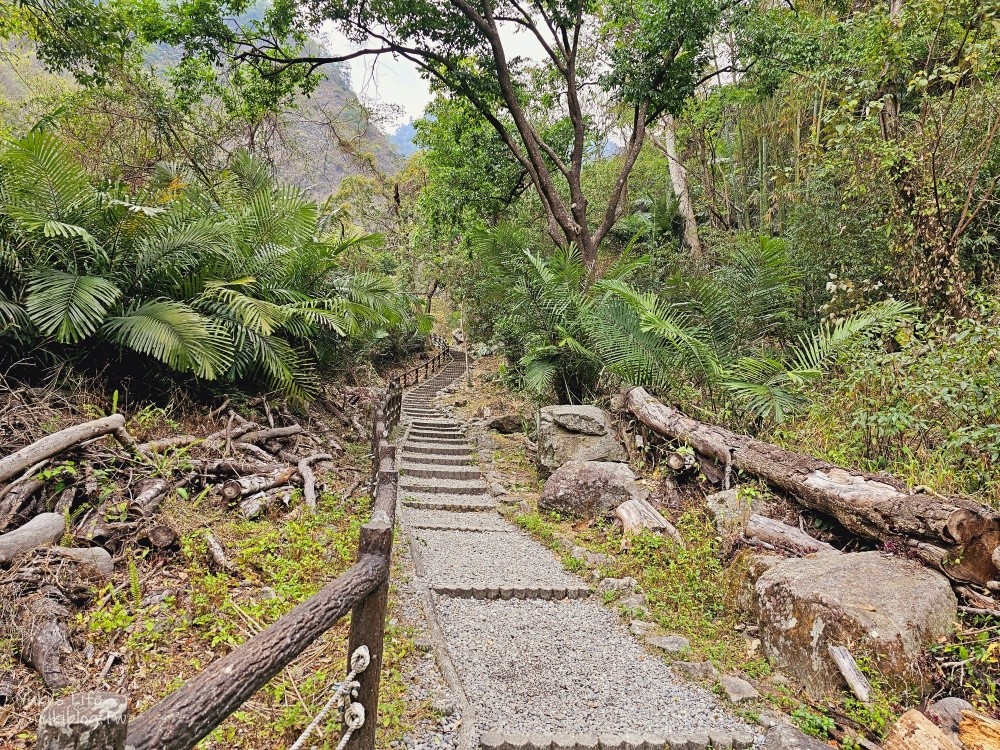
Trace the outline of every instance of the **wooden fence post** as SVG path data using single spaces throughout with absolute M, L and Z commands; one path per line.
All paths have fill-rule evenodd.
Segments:
M 380 676 L 383 665 L 383 647 L 389 588 L 388 575 L 386 580 L 353 609 L 348 649 L 348 670 L 350 670 L 350 657 L 359 646 L 364 645 L 368 648 L 371 660 L 369 666 L 358 678 L 360 684 L 358 699 L 365 711 L 365 723 L 352 734 L 346 746 L 347 750 L 373 750 L 375 743 Z M 393 537 L 392 524 L 372 522 L 361 528 L 359 557 L 366 555 L 383 555 L 390 560 Z
M 40 715 L 35 750 L 124 750 L 127 732 L 128 718 L 127 712 L 128 702 L 125 696 L 107 692 L 85 692 L 71 695 L 56 701 L 45 708 Z

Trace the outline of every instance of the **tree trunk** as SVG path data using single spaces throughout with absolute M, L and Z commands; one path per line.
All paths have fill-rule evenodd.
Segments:
M 124 434 L 125 418 L 118 414 L 73 426 L 51 434 L 7 456 L 0 459 L 0 482 L 4 482 L 42 461 L 51 458 L 68 449 L 88 440 L 108 434 Z
M 678 210 L 683 220 L 684 226 L 684 243 L 690 250 L 695 259 L 700 259 L 702 255 L 702 249 L 698 232 L 697 222 L 690 196 L 688 179 L 686 170 L 678 155 L 676 144 L 676 127 L 673 117 L 667 113 L 664 119 L 664 139 L 661 149 L 667 157 L 670 176 L 674 194 L 678 201 Z M 660 145 L 657 141 L 653 141 L 655 145 Z
M 242 496 L 250 495 L 264 491 L 287 484 L 298 474 L 298 467 L 290 466 L 281 468 L 273 473 L 264 475 L 257 475 L 226 481 L 222 487 L 222 495 L 228 502 L 234 502 Z
M 124 750 L 127 731 L 128 717 L 127 712 L 128 702 L 125 696 L 104 692 L 89 692 L 67 696 L 49 705 L 40 715 L 35 750 L 76 750 L 80 748 L 100 748 L 104 750 Z
M 745 526 L 744 533 L 747 538 L 754 538 L 776 547 L 801 553 L 838 552 L 835 548 L 828 544 L 812 537 L 800 529 L 766 517 L 758 514 L 751 514 Z
M 998 576 L 993 556 L 1000 544 L 1000 515 L 968 499 L 913 493 L 895 479 L 846 470 L 821 460 L 789 451 L 691 418 L 653 398 L 641 386 L 628 391 L 627 407 L 643 424 L 661 434 L 689 445 L 702 457 L 763 480 L 798 500 L 804 506 L 831 516 L 850 532 L 869 538 L 884 541 L 912 541 L 945 550 L 944 560 L 923 554 L 925 560 L 936 564 L 950 578 L 984 585 Z M 919 555 L 922 547 L 914 546 Z
M 962 718 L 959 728 L 960 738 L 963 744 L 970 750 L 994 750 L 1000 746 L 1000 722 L 977 712 L 967 710 L 962 712 Z
M 60 690 L 68 685 L 69 681 L 62 668 L 61 660 L 63 655 L 72 651 L 65 622 L 71 613 L 67 607 L 40 593 L 31 596 L 25 604 L 19 608 L 19 624 L 21 632 L 21 658 L 39 672 L 47 688 L 52 691 Z
M 55 545 L 62 536 L 65 530 L 65 520 L 63 516 L 53 513 L 44 513 L 37 516 L 24 525 L 6 534 L 0 536 L 0 563 L 6 563 L 39 547 Z

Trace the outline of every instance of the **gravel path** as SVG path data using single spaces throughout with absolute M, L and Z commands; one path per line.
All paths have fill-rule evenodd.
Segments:
M 578 586 L 582 584 L 579 579 L 565 572 L 561 565 L 549 551 L 521 533 L 513 532 L 499 532 L 486 534 L 462 531 L 415 529 L 413 533 L 419 545 L 419 554 L 426 579 L 433 587 L 535 587 L 544 586 L 555 587 Z
M 490 601 L 438 598 L 437 605 L 451 655 L 475 711 L 477 730 L 510 733 L 594 732 L 689 733 L 719 729 L 749 732 L 749 726 L 729 714 L 711 692 L 676 678 L 662 660 L 646 653 L 609 610 L 591 600 L 558 602 L 531 600 Z
M 645 746 L 662 747 L 664 741 L 647 739 L 669 734 L 677 746 L 703 749 L 710 741 L 717 747 L 745 747 L 755 738 L 749 726 L 712 693 L 675 675 L 662 659 L 647 652 L 614 614 L 594 597 L 587 600 L 550 595 L 554 589 L 587 594 L 585 582 L 564 570 L 556 555 L 500 517 L 489 494 L 468 494 L 486 486 L 482 481 L 423 478 L 402 474 L 400 480 L 401 520 L 411 542 L 420 580 L 434 591 L 432 609 L 444 641 L 439 644 L 454 665 L 453 686 L 474 713 L 470 750 L 481 740 L 486 747 L 515 747 L 532 750 L 574 746 L 566 737 L 577 737 L 577 747 L 602 747 L 637 747 L 634 737 L 647 738 Z M 402 443 L 406 466 L 468 458 L 472 442 L 434 441 L 418 435 Z M 413 750 L 454 746 L 451 736 L 407 746 Z M 418 409 L 427 408 L 426 397 L 449 382 L 444 378 L 422 387 Z M 450 432 L 459 425 L 442 414 L 433 426 Z M 429 422 L 423 414 L 408 419 Z

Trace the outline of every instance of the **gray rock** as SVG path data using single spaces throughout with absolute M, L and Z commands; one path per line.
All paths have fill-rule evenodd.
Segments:
M 678 635 L 654 636 L 647 635 L 645 639 L 646 643 L 669 653 L 680 653 L 690 648 L 690 643 L 688 639 Z
M 746 750 L 754 745 L 754 738 L 752 733 L 743 731 L 737 731 L 732 734 L 732 746 L 734 750 Z
M 636 579 L 632 577 L 626 577 L 622 578 L 602 578 L 597 587 L 597 593 L 603 595 L 609 593 L 617 594 L 618 596 L 635 594 L 638 584 Z
M 631 632 L 638 637 L 643 637 L 650 632 L 655 629 L 656 626 L 652 623 L 639 620 L 632 620 L 629 626 Z
M 780 723 L 768 732 L 764 746 L 768 750 L 830 750 L 830 746 L 823 742 L 807 735 L 797 728 L 788 724 Z
M 627 454 L 616 438 L 611 416 L 596 406 L 550 406 L 539 410 L 537 421 L 537 462 L 540 470 L 545 476 L 569 461 L 583 461 L 598 460 L 620 462 L 627 462 Z
M 722 730 L 709 730 L 709 736 L 711 745 L 714 750 L 732 750 L 733 746 L 733 738 L 730 733 Z
M 633 594 L 633 595 L 623 598 L 618 601 L 618 605 L 625 608 L 631 612 L 636 613 L 640 619 L 649 616 L 649 611 L 646 605 L 645 597 L 641 594 Z
M 760 575 L 754 589 L 763 651 L 775 666 L 795 676 L 814 699 L 836 694 L 844 680 L 829 655 L 828 646 L 849 644 L 855 652 L 873 654 L 876 668 L 886 677 L 905 680 L 919 677 L 915 665 L 923 649 L 950 634 L 957 612 L 957 599 L 947 578 L 915 561 L 886 555 L 877 551 L 790 559 L 778 562 Z
M 674 669 L 688 676 L 696 679 L 711 680 L 715 679 L 718 675 L 718 671 L 714 665 L 708 661 L 698 662 L 674 661 L 672 665 Z
M 489 491 L 492 496 L 497 497 L 504 496 L 509 494 L 507 490 L 498 482 L 492 482 L 489 487 Z
M 709 735 L 706 733 L 694 733 L 688 735 L 688 750 L 706 750 L 710 741 Z
M 747 700 L 759 698 L 760 696 L 756 689 L 748 682 L 742 678 L 731 675 L 724 675 L 719 678 L 719 684 L 722 688 L 731 702 L 738 703 Z
M 973 706 L 966 700 L 956 697 L 946 697 L 931 704 L 923 711 L 929 718 L 946 733 L 957 735 L 962 717 L 961 711 L 972 710 Z
M 605 564 L 609 561 L 606 555 L 592 552 L 581 546 L 575 544 L 570 551 L 571 556 L 582 561 L 590 567 L 594 567 Z
M 539 503 L 539 510 L 552 511 L 574 518 L 595 518 L 615 508 L 622 503 L 634 498 L 645 499 L 649 494 L 637 485 L 635 475 L 627 464 L 601 461 L 569 461 L 556 470 L 546 481 Z

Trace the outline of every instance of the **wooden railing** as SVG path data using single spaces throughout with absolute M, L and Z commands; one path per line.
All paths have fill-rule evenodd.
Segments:
M 367 646 L 371 663 L 357 678 L 360 684 L 355 700 L 364 707 L 365 722 L 351 733 L 344 750 L 370 750 L 374 749 L 393 535 L 398 488 L 396 449 L 389 441 L 390 430 L 400 421 L 403 389 L 412 373 L 416 385 L 423 369 L 425 380 L 451 358 L 446 347 L 431 359 L 392 380 L 385 397 L 375 410 L 372 441 L 372 485 L 374 502 L 370 519 L 360 530 L 358 561 L 348 570 L 251 639 L 215 661 L 175 691 L 130 721 L 127 715 L 127 697 L 107 692 L 76 693 L 50 704 L 40 716 L 36 750 L 121 750 L 189 750 L 208 734 L 346 614 L 352 612 L 347 660 L 359 646 Z
M 442 364 L 450 359 L 452 355 L 450 347 L 444 338 L 435 334 L 431 336 L 432 342 L 438 350 L 437 354 L 432 358 L 405 371 L 401 374 L 395 375 L 390 382 L 390 389 L 397 388 L 403 389 L 419 384 L 421 372 L 425 381 L 439 369 Z

